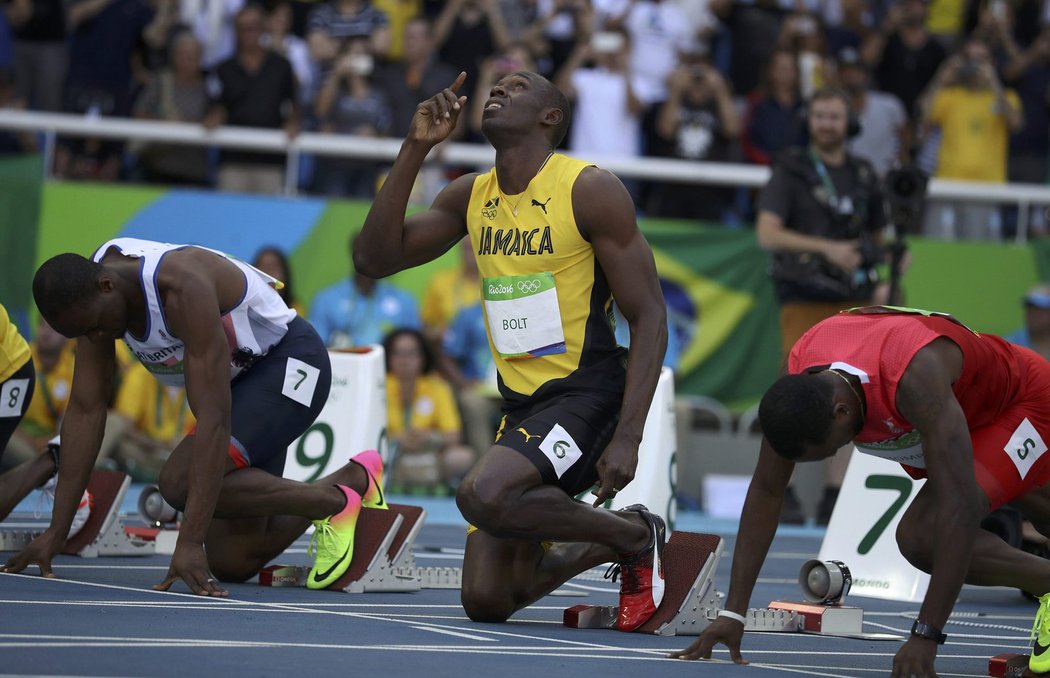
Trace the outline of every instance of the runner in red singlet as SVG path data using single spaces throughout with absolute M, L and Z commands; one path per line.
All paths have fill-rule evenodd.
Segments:
M 729 616 L 721 616 L 685 651 L 672 655 L 681 659 L 709 658 L 714 643 L 725 643 L 738 664 L 743 626 L 732 613 L 745 615 L 751 593 L 776 529 L 784 491 L 796 463 L 826 459 L 851 440 L 861 451 L 901 463 L 912 477 L 928 479 L 902 518 L 896 536 L 902 555 L 932 577 L 911 636 L 894 657 L 892 676 L 935 676 L 934 661 L 941 633 L 963 583 L 1019 588 L 1041 597 L 1031 669 L 1046 672 L 1050 664 L 1050 562 L 1015 548 L 979 526 L 983 517 L 1006 502 L 1018 507 L 1042 533 L 1050 535 L 1050 455 L 1045 441 L 1050 440 L 1050 364 L 1038 354 L 993 336 L 976 333 L 947 315 L 907 309 L 870 307 L 842 313 L 816 325 L 795 344 L 788 359 L 788 374 L 777 381 L 764 395 L 759 412 L 764 436 L 758 464 L 743 509 L 726 606 Z

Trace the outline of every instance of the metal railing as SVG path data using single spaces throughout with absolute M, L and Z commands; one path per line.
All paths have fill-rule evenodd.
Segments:
M 76 114 L 47 113 L 0 109 L 0 129 L 44 133 L 45 172 L 51 171 L 56 135 L 168 143 L 281 153 L 286 156 L 285 190 L 290 196 L 297 193 L 300 160 L 303 154 L 392 162 L 401 146 L 401 139 L 377 138 L 310 132 L 304 132 L 291 139 L 281 130 L 234 127 L 222 127 L 209 130 L 198 124 L 101 117 L 90 118 Z M 728 186 L 760 187 L 769 180 L 770 170 L 766 167 L 745 164 L 702 162 L 657 158 L 631 158 L 588 154 L 588 159 L 622 177 L 657 181 Z M 1017 236 L 1019 243 L 1027 239 L 1030 207 L 1050 205 L 1050 186 L 1035 184 L 1001 184 L 932 179 L 928 188 L 929 199 L 986 204 L 1014 204 L 1019 210 Z M 440 147 L 431 161 L 481 169 L 490 168 L 494 159 L 494 149 L 484 144 L 448 143 Z

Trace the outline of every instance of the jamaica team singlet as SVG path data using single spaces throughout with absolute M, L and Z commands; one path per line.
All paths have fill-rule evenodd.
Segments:
M 572 189 L 578 175 L 591 164 L 553 153 L 521 194 L 507 196 L 500 190 L 494 169 L 474 179 L 466 220 L 482 283 L 482 300 L 490 347 L 496 363 L 500 392 L 510 405 L 522 405 L 526 399 L 541 400 L 571 391 L 587 390 L 623 392 L 626 349 L 617 346 L 613 328 L 611 290 L 591 246 L 577 228 L 572 205 Z

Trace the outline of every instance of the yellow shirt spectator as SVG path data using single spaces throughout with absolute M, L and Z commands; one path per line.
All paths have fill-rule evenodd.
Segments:
M 472 278 L 465 276 L 461 268 L 458 268 L 435 273 L 426 287 L 421 307 L 421 319 L 425 326 L 442 330 L 448 326 L 459 310 L 480 303 L 480 282 L 476 277 Z
M 453 394 L 448 384 L 437 375 L 422 375 L 417 379 L 414 398 L 409 413 L 402 409 L 402 397 L 399 379 L 388 374 L 386 379 L 388 418 L 388 432 L 393 438 L 408 429 L 439 431 L 443 433 L 455 433 L 461 431 L 461 420 Z
M 17 327 L 12 323 L 4 306 L 0 303 L 0 383 L 8 379 L 23 366 L 24 366 L 31 356 L 30 346 L 20 334 Z
M 975 90 L 952 86 L 936 92 L 931 106 L 930 122 L 941 127 L 942 135 L 937 168 L 935 175 L 939 178 L 1004 183 L 1007 178 L 1007 154 L 1009 131 L 1005 117 L 998 109 L 995 92 L 991 90 Z M 1020 110 L 1020 101 L 1015 91 L 1007 90 L 1005 95 L 1010 105 Z
M 30 404 L 20 425 L 36 437 L 54 435 L 68 403 L 73 376 L 75 355 L 75 344 L 69 340 L 62 349 L 54 367 L 46 373 L 41 369 L 41 361 L 36 345 L 32 349 L 33 360 L 37 368 L 37 382 Z
M 953 36 L 959 35 L 963 27 L 966 8 L 964 0 L 932 0 L 929 4 L 928 16 L 926 26 L 930 32 L 938 35 Z
M 404 48 L 404 28 L 408 21 L 421 13 L 422 7 L 422 0 L 372 0 L 373 6 L 382 11 L 387 15 L 390 34 L 390 44 L 386 55 L 390 60 L 399 61 L 403 58 Z
M 154 378 L 140 363 L 135 363 L 125 374 L 116 402 L 116 410 L 131 421 L 137 430 L 157 441 L 170 442 L 189 434 L 195 424 L 195 418 L 190 410 L 184 389 L 178 388 L 174 389 L 166 387 Z

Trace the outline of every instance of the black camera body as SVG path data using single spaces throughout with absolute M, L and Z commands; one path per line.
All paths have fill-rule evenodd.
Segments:
M 928 181 L 927 175 L 914 164 L 907 164 L 891 170 L 887 175 L 884 182 L 884 191 L 889 208 L 889 216 L 899 235 L 919 233 L 921 227 L 926 201 Z

